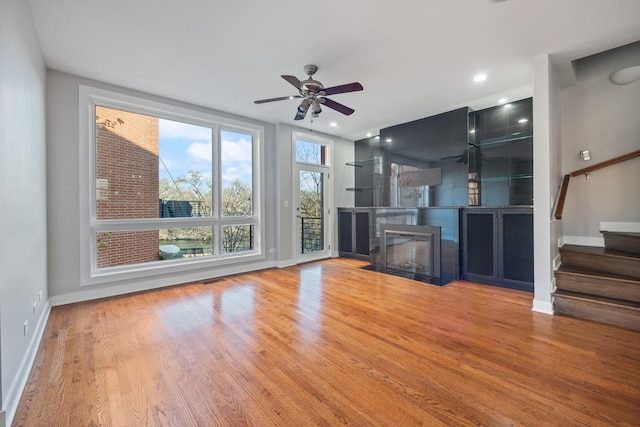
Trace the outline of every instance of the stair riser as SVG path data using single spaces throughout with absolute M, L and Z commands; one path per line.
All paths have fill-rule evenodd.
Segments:
M 578 300 L 557 295 L 554 299 L 554 314 L 563 315 L 605 323 L 630 329 L 640 331 L 640 313 L 636 310 L 629 309 L 625 307 L 613 307 L 610 305 L 604 305 L 597 302 Z
M 593 254 L 564 251 L 561 255 L 562 263 L 579 267 L 586 268 L 596 271 L 623 275 L 636 278 L 640 278 L 640 259 L 605 256 Z
M 556 285 L 558 289 L 592 295 L 597 295 L 605 297 L 629 301 L 640 302 L 640 283 L 636 283 L 603 278 L 593 277 L 560 272 L 555 272 L 556 281 Z
M 603 233 L 606 248 L 638 254 L 640 255 L 640 238 L 633 236 L 622 234 L 623 235 L 608 233 Z

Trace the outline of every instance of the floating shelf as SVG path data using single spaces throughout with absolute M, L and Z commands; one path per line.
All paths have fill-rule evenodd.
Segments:
M 363 167 L 364 165 L 368 165 L 372 164 L 377 161 L 379 161 L 379 157 L 374 157 L 374 158 L 362 160 L 351 162 L 346 162 L 345 165 L 350 166 L 359 167 Z
M 373 188 L 372 186 L 368 186 L 366 187 L 357 187 L 345 188 L 346 191 L 361 191 L 370 189 L 374 189 Z
M 523 133 L 512 134 L 512 135 L 495 138 L 486 139 L 474 142 L 469 142 L 469 146 L 478 147 L 483 147 L 492 145 L 505 144 L 513 142 L 520 141 L 527 139 L 532 138 L 532 133 L 527 133 L 521 132 Z
M 474 182 L 491 182 L 508 180 L 529 179 L 533 178 L 533 174 L 518 174 L 514 175 L 504 176 L 489 177 L 481 178 L 469 179 L 469 181 Z

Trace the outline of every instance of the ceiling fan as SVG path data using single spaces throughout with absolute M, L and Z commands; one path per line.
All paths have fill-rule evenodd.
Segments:
M 346 115 L 350 115 L 356 110 L 325 97 L 328 95 L 359 91 L 363 90 L 363 86 L 357 82 L 326 88 L 318 81 L 311 78 L 319 68 L 315 65 L 310 64 L 302 67 L 308 76 L 306 80 L 301 81 L 294 76 L 286 75 L 281 76 L 298 90 L 299 94 L 296 95 L 258 100 L 254 101 L 257 104 L 297 98 L 303 98 L 297 109 L 295 120 L 301 120 L 305 118 L 310 107 L 313 118 L 318 117 L 322 110 L 320 105 L 324 105 L 341 113 Z

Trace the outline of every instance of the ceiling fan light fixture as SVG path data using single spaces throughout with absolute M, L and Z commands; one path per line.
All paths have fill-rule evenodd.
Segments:
M 311 102 L 312 110 L 312 114 L 316 117 L 322 112 L 321 105 L 320 107 L 320 102 L 316 99 L 314 98 Z
M 311 103 L 311 100 L 307 98 L 308 99 L 303 99 L 303 100 L 298 107 L 298 112 L 303 113 L 301 114 L 306 114 L 308 110 Z

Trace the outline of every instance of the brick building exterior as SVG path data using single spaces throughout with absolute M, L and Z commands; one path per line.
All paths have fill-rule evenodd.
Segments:
M 158 167 L 159 145 L 158 118 L 97 106 L 96 111 L 96 178 L 96 213 L 98 219 L 158 218 L 159 213 L 159 180 Z M 104 267 L 153 261 L 158 259 L 158 231 L 100 233 L 97 237 L 98 241 L 98 267 Z

